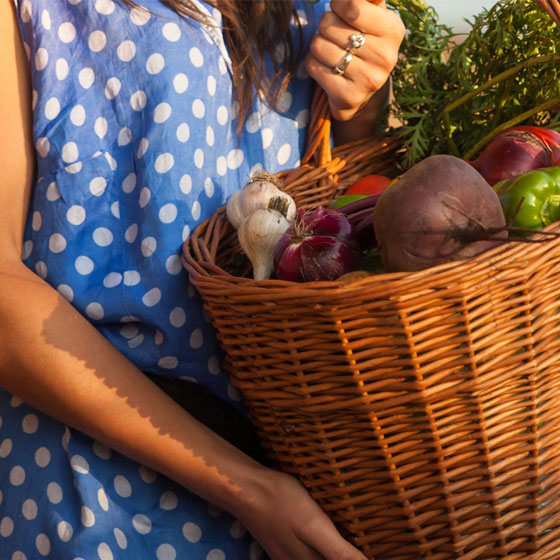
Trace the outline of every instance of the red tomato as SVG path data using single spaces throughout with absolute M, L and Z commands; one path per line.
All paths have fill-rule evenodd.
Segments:
M 357 181 L 346 190 L 345 194 L 364 194 L 373 195 L 382 193 L 387 187 L 391 181 L 391 179 L 382 175 L 372 174 L 365 176 Z

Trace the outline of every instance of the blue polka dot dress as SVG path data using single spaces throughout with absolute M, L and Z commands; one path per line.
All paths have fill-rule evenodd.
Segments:
M 231 62 L 220 31 L 220 15 L 203 3 L 198 4 L 216 24 L 209 26 L 185 20 L 156 0 L 139 0 L 143 9 L 127 7 L 117 0 L 14 0 L 32 77 L 33 132 L 37 158 L 37 171 L 23 247 L 23 261 L 71 302 L 115 346 L 144 371 L 191 379 L 243 410 L 239 396 L 222 370 L 220 350 L 195 290 L 190 286 L 180 258 L 182 243 L 196 226 L 214 212 L 258 168 L 274 171 L 297 166 L 303 149 L 313 86 L 301 63 L 276 112 L 256 98 L 240 143 L 235 135 L 237 108 L 231 80 Z M 16 397 L 0 389 L 0 559 L 5 560 L 132 560 L 255 560 L 265 555 L 238 521 L 169 480 L 35 410 Z M 296 3 L 305 23 L 305 41 L 309 40 L 326 3 Z

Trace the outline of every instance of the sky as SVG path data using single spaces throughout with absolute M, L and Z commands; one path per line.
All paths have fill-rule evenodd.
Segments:
M 469 29 L 468 25 L 462 19 L 466 17 L 472 20 L 472 16 L 481 12 L 483 8 L 488 9 L 497 2 L 494 0 L 427 0 L 428 4 L 434 7 L 440 18 L 440 22 L 452 26 L 457 33 Z

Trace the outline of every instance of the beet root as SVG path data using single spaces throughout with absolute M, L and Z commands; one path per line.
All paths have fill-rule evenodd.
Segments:
M 479 172 L 464 160 L 450 155 L 433 155 L 422 160 L 406 172 L 380 196 L 374 210 L 374 229 L 382 261 L 387 271 L 415 271 L 447 262 L 474 256 L 494 246 L 507 236 L 505 217 L 497 194 Z

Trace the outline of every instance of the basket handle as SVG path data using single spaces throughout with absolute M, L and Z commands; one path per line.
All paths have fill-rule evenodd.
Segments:
M 559 0 L 534 0 L 541 8 L 545 10 L 557 25 L 560 25 L 560 4 Z
M 314 96 L 311 107 L 311 116 L 308 128 L 308 134 L 307 145 L 303 156 L 301 160 L 301 165 L 309 163 L 312 159 L 316 166 L 322 166 L 328 163 L 332 160 L 331 142 L 331 118 L 327 95 L 321 87 L 317 86 L 315 90 Z

